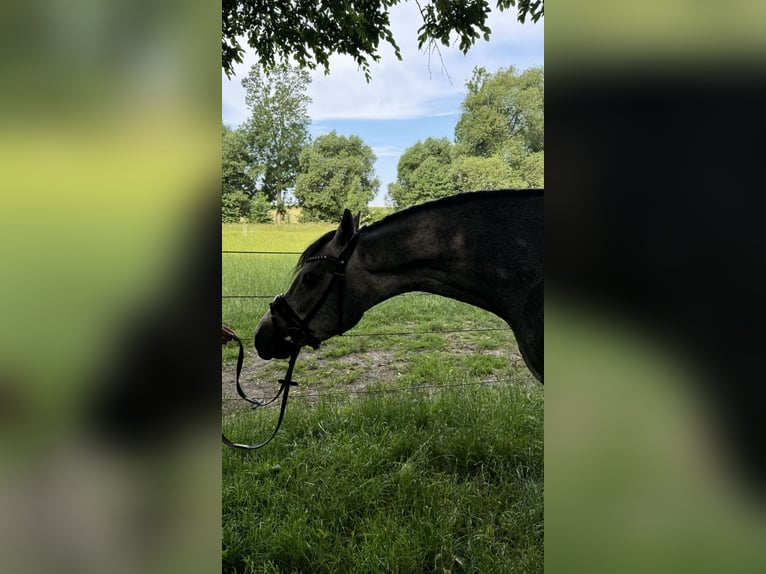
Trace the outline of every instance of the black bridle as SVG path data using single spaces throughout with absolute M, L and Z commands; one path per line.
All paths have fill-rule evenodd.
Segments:
M 313 332 L 309 324 L 316 314 L 324 305 L 333 289 L 337 284 L 338 300 L 337 308 L 338 321 L 337 328 L 339 336 L 344 332 L 343 323 L 345 268 L 358 243 L 359 232 L 352 236 L 345 248 L 339 256 L 321 255 L 307 258 L 304 264 L 321 261 L 330 262 L 334 267 L 331 280 L 324 292 L 307 314 L 302 319 L 293 309 L 282 294 L 276 296 L 270 306 L 272 321 L 281 320 L 286 324 L 287 340 L 293 345 L 299 348 L 304 345 L 308 345 L 315 349 L 319 347 L 320 341 Z
M 338 335 L 344 331 L 342 326 L 344 293 L 345 269 L 358 241 L 358 233 L 355 233 L 345 248 L 338 257 L 327 255 L 311 257 L 304 262 L 328 261 L 334 265 L 333 275 L 330 283 L 320 298 L 305 317 L 301 319 L 287 302 L 283 295 L 278 295 L 270 305 L 272 320 L 279 318 L 286 323 L 287 334 L 290 339 L 290 358 L 285 378 L 279 379 L 280 389 L 272 399 L 266 402 L 250 398 L 246 395 L 239 382 L 244 356 L 244 349 L 241 341 L 232 330 L 227 330 L 227 340 L 235 340 L 239 345 L 236 376 L 236 390 L 240 397 L 249 403 L 253 409 L 271 404 L 282 396 L 279 418 L 272 435 L 266 440 L 257 444 L 234 443 L 222 434 L 222 441 L 228 446 L 241 449 L 252 450 L 263 447 L 275 437 L 281 425 L 285 413 L 290 387 L 298 384 L 292 380 L 293 369 L 301 348 L 305 343 L 318 349 L 320 342 L 309 327 L 309 323 L 326 301 L 335 286 L 338 282 Z

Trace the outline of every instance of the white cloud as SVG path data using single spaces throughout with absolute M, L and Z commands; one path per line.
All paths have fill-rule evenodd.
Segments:
M 323 70 L 311 71 L 312 81 L 309 91 L 312 101 L 308 111 L 313 121 L 337 119 L 405 119 L 430 117 L 457 113 L 465 90 L 464 84 L 471 76 L 474 66 L 481 65 L 491 71 L 512 65 L 520 69 L 542 64 L 543 44 L 543 24 L 518 24 L 513 11 L 499 12 L 495 9 L 490 15 L 488 23 L 492 31 L 490 44 L 481 40 L 464 56 L 457 47 L 439 46 L 439 53 L 417 49 L 417 32 L 421 19 L 416 3 L 406 2 L 391 8 L 391 27 L 402 54 L 403 61 L 396 59 L 393 49 L 385 42 L 380 45 L 381 62 L 370 64 L 372 79 L 368 84 L 354 61 L 349 56 L 334 56 L 330 58 L 330 75 L 324 75 Z M 231 81 L 223 76 L 223 121 L 237 126 L 248 117 L 241 80 L 257 58 L 248 51 L 244 64 L 235 67 L 236 75 Z
M 382 146 L 373 146 L 372 150 L 376 157 L 376 158 L 391 157 L 398 157 L 402 154 L 404 150 L 396 146 L 390 145 L 384 145 Z

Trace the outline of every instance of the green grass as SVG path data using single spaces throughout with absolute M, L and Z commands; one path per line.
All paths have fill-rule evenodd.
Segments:
M 415 393 L 369 395 L 362 399 L 291 405 L 280 438 L 261 451 L 247 453 L 226 449 L 223 454 L 223 570 L 230 572 L 543 572 L 543 393 L 520 386 L 499 385 L 491 387 L 472 386 L 446 389 L 431 395 Z M 225 426 L 233 435 L 253 437 L 268 436 L 274 417 L 265 415 L 227 419 Z
M 295 367 L 295 379 L 301 383 L 293 392 L 282 429 L 270 445 L 256 452 L 223 450 L 223 570 L 229 572 L 543 572 L 543 391 L 520 360 L 513 336 L 503 321 L 488 312 L 441 297 L 414 292 L 393 298 L 368 311 L 362 321 L 346 335 L 326 341 L 319 350 L 304 349 Z M 223 294 L 273 295 L 286 290 L 298 255 L 223 255 Z M 249 225 L 246 235 L 239 224 L 223 228 L 223 250 L 300 251 L 333 225 Z M 276 389 L 276 379 L 284 375 L 285 361 L 260 362 L 248 340 L 268 305 L 269 299 L 223 300 L 223 321 L 237 331 L 246 343 L 246 366 L 256 369 L 242 382 Z M 256 442 L 272 434 L 278 408 L 252 414 L 239 400 L 224 401 L 224 431 L 233 441 Z M 230 345 L 224 351 L 224 385 L 231 386 L 236 350 Z

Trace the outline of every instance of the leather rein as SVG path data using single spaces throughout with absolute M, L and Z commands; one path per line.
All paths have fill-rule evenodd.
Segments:
M 249 403 L 253 410 L 274 403 L 281 395 L 282 399 L 278 421 L 274 431 L 268 439 L 258 444 L 234 443 L 222 433 L 222 442 L 230 447 L 248 450 L 254 450 L 267 445 L 276 435 L 281 426 L 285 413 L 290 387 L 299 384 L 292 380 L 294 366 L 302 346 L 307 344 L 316 350 L 321 343 L 309 326 L 310 321 L 326 302 L 334 287 L 338 282 L 338 334 L 344 333 L 342 324 L 344 296 L 345 268 L 358 242 L 358 231 L 352 237 L 344 250 L 338 257 L 323 255 L 308 258 L 305 262 L 330 261 L 335 267 L 331 281 L 321 297 L 302 320 L 285 299 L 283 294 L 277 295 L 270 305 L 272 320 L 280 319 L 286 323 L 287 336 L 291 346 L 289 364 L 284 378 L 278 380 L 280 387 L 275 396 L 270 400 L 265 402 L 248 397 L 240 385 L 240 377 L 244 356 L 243 344 L 237 335 L 227 327 L 223 327 L 223 344 L 234 339 L 239 346 L 236 375 L 236 389 L 239 396 Z
M 292 375 L 294 366 L 301 348 L 296 347 L 292 350 L 289 363 L 285 377 L 279 380 L 280 386 L 279 390 L 273 398 L 266 402 L 248 397 L 240 385 L 240 377 L 244 356 L 244 350 L 242 342 L 236 334 L 226 327 L 223 328 L 227 338 L 224 343 L 228 340 L 235 340 L 239 346 L 236 375 L 236 390 L 240 397 L 250 404 L 251 408 L 254 410 L 260 407 L 266 406 L 274 402 L 282 395 L 282 399 L 278 421 L 274 431 L 268 439 L 258 444 L 251 444 L 235 443 L 230 440 L 222 433 L 222 442 L 228 446 L 235 448 L 250 450 L 254 450 L 267 445 L 276 435 L 281 425 L 285 413 L 290 386 L 297 386 L 298 383 L 292 381 Z

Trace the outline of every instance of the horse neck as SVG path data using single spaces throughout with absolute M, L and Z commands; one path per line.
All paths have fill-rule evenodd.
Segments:
M 363 312 L 376 304 L 394 296 L 411 291 L 423 291 L 452 298 L 496 312 L 494 303 L 487 298 L 486 282 L 492 279 L 483 277 L 489 267 L 485 258 L 476 256 L 475 249 L 476 226 L 480 224 L 480 218 L 462 210 L 457 214 L 445 209 L 426 218 L 419 217 L 416 225 L 412 217 L 403 216 L 389 222 L 369 228 L 361 233 L 356 257 L 361 279 L 356 290 L 355 297 Z

